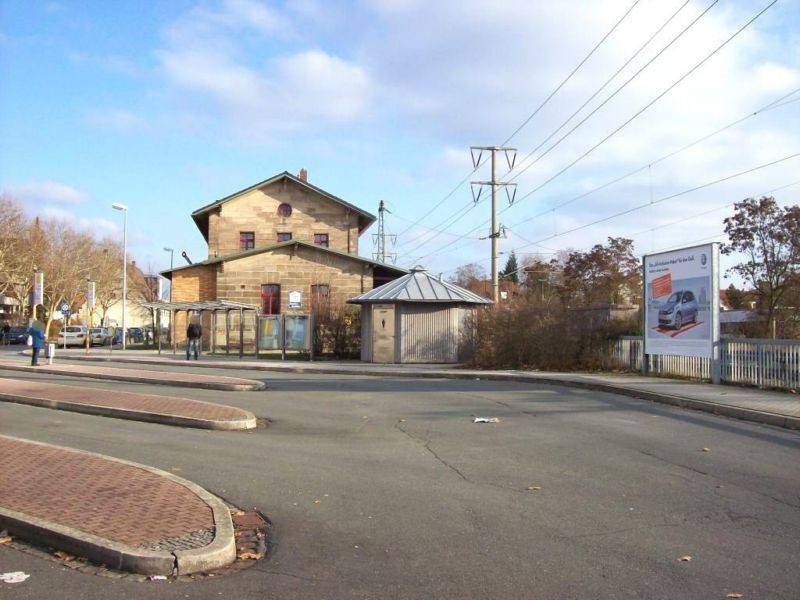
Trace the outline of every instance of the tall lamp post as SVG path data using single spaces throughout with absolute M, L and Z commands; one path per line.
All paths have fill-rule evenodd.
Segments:
M 170 322 L 169 325 L 170 326 L 169 333 L 169 342 L 172 343 L 173 333 L 172 329 L 173 327 L 173 321 L 174 313 L 170 310 L 169 317 Z M 170 272 L 173 268 L 173 261 L 174 249 L 168 247 L 164 247 L 163 250 L 170 253 Z M 173 291 L 172 279 L 170 279 L 170 284 L 169 299 L 170 305 L 172 302 L 172 289 Z
M 124 216 L 123 221 L 123 264 L 122 287 L 122 349 L 126 350 L 126 328 L 125 324 L 126 302 L 127 276 L 127 214 L 128 208 L 126 205 L 117 203 L 112 204 L 112 208 L 116 210 L 122 211 Z
M 173 259 L 174 249 L 166 247 L 164 247 L 163 250 L 170 253 L 170 271 L 172 271 L 173 267 Z M 170 288 L 169 301 L 171 304 L 172 300 L 172 283 L 170 279 Z

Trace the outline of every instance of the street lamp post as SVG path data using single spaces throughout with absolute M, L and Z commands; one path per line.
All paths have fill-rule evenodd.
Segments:
M 170 271 L 172 271 L 173 267 L 173 259 L 174 249 L 166 247 L 164 247 L 163 250 L 170 253 Z M 169 301 L 171 304 L 172 300 L 172 282 L 170 279 L 170 288 Z
M 127 277 L 127 216 L 128 206 L 118 203 L 112 204 L 112 208 L 123 212 L 123 264 L 122 287 L 122 349 L 126 350 L 126 327 L 125 323 L 126 303 Z
M 169 338 L 169 342 L 172 343 L 173 333 L 173 321 L 174 313 L 170 310 L 169 317 L 170 321 Z M 164 247 L 163 250 L 170 253 L 170 272 L 173 268 L 173 261 L 174 249 L 168 247 Z M 172 294 L 173 288 L 172 279 L 170 279 L 170 284 L 169 299 L 170 305 L 172 302 Z

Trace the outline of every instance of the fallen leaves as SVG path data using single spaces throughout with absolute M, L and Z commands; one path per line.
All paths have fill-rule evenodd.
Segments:
M 12 536 L 4 535 L 5 536 L 0 536 L 0 544 L 7 544 L 11 542 L 14 538 Z
M 68 561 L 74 559 L 74 556 L 71 555 L 63 551 L 58 550 L 52 553 L 57 559 Z
M 263 555 L 257 552 L 249 551 L 251 550 L 247 550 L 241 552 L 237 554 L 237 558 L 241 560 L 257 560 L 261 559 Z

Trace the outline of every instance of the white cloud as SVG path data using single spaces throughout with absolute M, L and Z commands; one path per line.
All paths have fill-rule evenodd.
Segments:
M 218 116 L 238 136 L 257 138 L 273 138 L 288 131 L 323 128 L 327 125 L 350 121 L 362 115 L 369 107 L 371 92 L 367 74 L 363 68 L 332 53 L 315 48 L 265 54 L 263 49 L 277 38 L 291 37 L 293 33 L 286 16 L 266 6 L 250 0 L 227 0 L 216 10 L 196 9 L 166 32 L 166 47 L 157 53 L 162 73 L 184 109 Z
M 61 208 L 49 206 L 44 208 L 38 213 L 45 219 L 51 219 L 66 223 L 82 231 L 92 234 L 95 238 L 100 239 L 107 237 L 116 237 L 121 235 L 121 229 L 119 225 L 108 219 L 95 217 L 91 218 L 83 216 L 79 213 Z
M 88 199 L 88 195 L 66 184 L 53 181 L 41 181 L 22 185 L 9 189 L 9 193 L 22 201 L 24 205 L 29 205 L 49 203 L 72 205 L 79 205 L 85 203 Z

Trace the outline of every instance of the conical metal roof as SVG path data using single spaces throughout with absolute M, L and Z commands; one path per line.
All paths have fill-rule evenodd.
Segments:
M 457 285 L 442 280 L 431 275 L 421 266 L 412 268 L 410 273 L 402 277 L 349 300 L 348 303 L 361 304 L 367 303 L 398 302 L 429 303 L 451 303 L 492 304 L 491 300 L 485 298 Z

